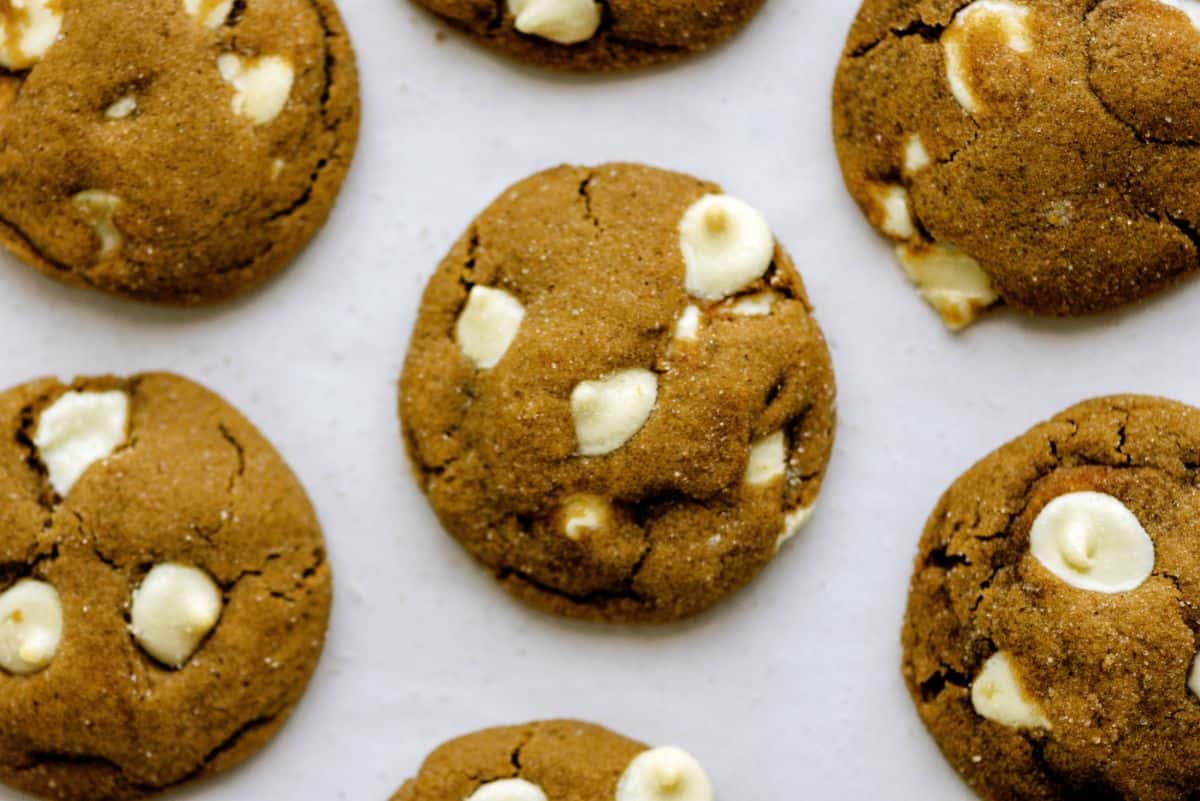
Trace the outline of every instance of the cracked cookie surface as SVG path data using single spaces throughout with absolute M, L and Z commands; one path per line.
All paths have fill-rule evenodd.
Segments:
M 0 780 L 27 793 L 67 801 L 113 801 L 143 797 L 230 768 L 260 749 L 281 726 L 300 697 L 321 653 L 331 598 L 331 581 L 320 528 L 304 491 L 278 454 L 242 416 L 217 396 L 184 379 L 165 373 L 76 380 L 70 388 L 54 380 L 35 381 L 0 394 L 0 419 L 10 434 L 0 446 L 0 520 L 0 592 L 27 580 L 51 585 L 61 602 L 62 631 L 56 653 L 37 671 L 22 676 L 0 669 Z M 219 594 L 220 617 L 179 667 L 167 667 L 144 650 L 134 598 L 152 570 L 168 562 L 206 573 Z M 62 497 L 42 463 L 43 415 L 73 393 L 129 398 L 124 441 L 87 467 Z M 0 621 L 0 640 L 21 620 L 15 614 Z M 61 430 L 77 435 L 85 422 Z M 155 614 L 155 599 L 141 600 Z
M 917 558 L 903 633 L 903 673 L 916 706 L 946 757 L 982 797 L 994 801 L 1093 799 L 1187 801 L 1200 783 L 1200 747 L 1194 735 L 1200 727 L 1200 606 L 1200 410 L 1156 397 L 1120 396 L 1087 401 L 1062 413 L 994 452 L 963 475 L 946 493 L 929 519 Z M 1135 551 L 1126 548 L 1114 565 L 1135 580 L 1103 591 L 1102 571 L 1097 571 L 1090 585 L 1070 576 L 1070 565 L 1089 570 L 1114 542 L 1112 518 L 1103 526 L 1068 526 L 1060 530 L 1066 563 L 1046 562 L 1043 536 L 1065 501 L 1092 498 L 1128 511 L 1136 538 L 1147 538 L 1150 559 L 1141 573 L 1133 569 Z
M 144 0 L 139 3 L 56 0 L 48 4 L 62 29 L 46 48 L 16 57 L 0 45 L 0 125 L 0 244 L 53 278 L 143 301 L 177 305 L 219 301 L 253 289 L 288 264 L 324 223 L 352 158 L 358 131 L 358 77 L 349 40 L 332 0 Z M 0 2 L 0 22 L 19 33 L 27 12 Z
M 766 0 L 610 0 L 573 4 L 568 0 L 527 0 L 515 5 L 513 0 L 414 0 L 489 48 L 533 65 L 566 71 L 597 72 L 624 70 L 673 61 L 705 50 L 733 36 L 756 14 Z M 538 14 L 543 20 L 557 11 L 553 7 L 540 10 L 537 6 L 575 6 L 557 13 L 594 14 L 590 36 L 566 45 L 533 32 L 540 25 L 521 25 L 514 7 Z
M 429 756 L 418 775 L 404 784 L 390 801 L 463 801 L 490 783 L 518 779 L 540 788 L 552 801 L 591 801 L 615 798 L 619 780 L 631 761 L 648 747 L 594 725 L 566 719 L 484 730 L 444 744 Z
M 639 165 L 613 164 L 592 169 L 560 166 L 515 184 L 478 217 L 444 260 L 426 288 L 400 386 L 400 408 L 406 444 L 422 486 L 445 528 L 522 600 L 553 612 L 592 619 L 639 622 L 674 620 L 700 611 L 749 582 L 807 518 L 815 502 L 833 444 L 835 388 L 830 356 L 795 267 L 757 212 L 699 179 Z M 716 221 L 737 245 L 706 262 L 706 247 L 684 247 L 696 228 Z M 743 273 L 715 275 L 729 265 L 751 266 Z M 733 282 L 719 288 L 715 276 Z
M 920 290 L 954 328 L 964 325 L 997 301 L 1040 315 L 1078 315 L 1111 309 L 1157 292 L 1200 266 L 1200 193 L 1194 189 L 1200 176 L 1200 97 L 1194 88 L 1200 33 L 1183 10 L 1151 0 L 866 0 L 849 34 L 834 89 L 834 133 L 846 186 L 874 226 L 896 243 L 901 262 Z

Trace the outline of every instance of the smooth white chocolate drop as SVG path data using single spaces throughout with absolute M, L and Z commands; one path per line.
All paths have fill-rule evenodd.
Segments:
M 1045 506 L 1034 521 L 1030 535 L 1030 552 L 1045 568 L 1071 586 L 1086 590 L 1112 594 L 1130 591 L 1144 583 L 1153 572 L 1155 561 L 1154 544 L 1136 516 L 1119 500 L 1109 495 L 1095 492 L 1076 492 L 1057 497 Z
M 1050 723 L 1038 705 L 1026 695 L 1013 668 L 1011 659 L 1006 653 L 998 652 L 988 660 L 972 686 L 971 697 L 975 711 L 982 717 L 1012 728 L 1050 728 Z
M 685 751 L 675 747 L 662 747 L 643 752 L 628 765 L 618 784 L 615 801 L 714 801 L 714 791 L 708 776 L 697 760 Z
M 522 33 L 540 37 L 564 45 L 576 44 L 591 39 L 599 28 L 602 18 L 602 7 L 593 0 L 507 0 L 509 12 L 515 17 L 514 27 Z
M 750 455 L 744 479 L 746 484 L 753 486 L 765 486 L 783 477 L 786 469 L 786 443 L 783 431 L 778 431 L 753 443 L 750 448 Z
M 220 619 L 223 603 L 221 591 L 207 573 L 195 567 L 174 563 L 163 563 L 151 569 L 133 595 L 131 610 L 131 632 L 141 647 L 165 666 L 177 668 L 185 664 Z
M 547 801 L 547 797 L 540 787 L 526 780 L 518 778 L 512 778 L 495 781 L 482 785 L 464 801 Z
M 249 118 L 256 126 L 271 122 L 282 112 L 288 101 L 294 81 L 294 70 L 290 62 L 280 56 L 264 56 L 246 59 L 232 53 L 225 53 L 217 58 L 218 68 L 222 78 L 234 88 L 234 95 L 231 101 L 231 107 L 234 113 Z
M 583 382 L 576 386 L 571 395 L 571 407 L 580 453 L 586 456 L 603 455 L 617 450 L 627 442 L 644 426 L 657 402 L 657 376 L 652 372 L 642 369 L 631 369 L 611 374 L 598 380 Z
M 0 595 L 0 668 L 13 675 L 30 675 L 46 668 L 57 654 L 63 631 L 63 612 L 59 595 L 53 586 L 45 582 L 32 579 L 22 579 Z
M 718 300 L 736 293 L 760 278 L 766 273 L 774 258 L 775 241 L 769 225 L 761 213 L 741 200 L 725 195 L 709 194 L 696 201 L 685 213 L 680 224 L 680 244 L 686 268 L 686 289 L 695 297 L 710 300 Z
M 477 285 L 472 287 L 465 305 L 456 323 L 456 340 L 463 353 L 481 369 L 491 369 L 499 363 L 517 336 L 525 314 L 525 309 L 517 299 L 505 291 Z
M 129 397 L 122 391 L 88 392 L 68 391 L 41 412 L 33 439 L 39 459 L 46 468 L 51 485 L 59 496 L 65 498 L 78 480 L 91 465 L 110 456 L 126 440 L 129 417 Z

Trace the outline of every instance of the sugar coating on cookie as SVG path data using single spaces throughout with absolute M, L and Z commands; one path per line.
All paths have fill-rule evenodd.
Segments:
M 703 180 L 638 165 L 614 164 L 591 168 L 559 167 L 511 186 L 474 222 L 442 263 L 426 289 L 400 384 L 400 408 L 405 441 L 419 481 L 445 528 L 520 599 L 553 612 L 595 620 L 641 622 L 674 620 L 699 612 L 748 583 L 811 516 L 832 446 L 835 389 L 829 354 L 796 269 L 759 212 Z
M 63 628 L 63 612 L 60 598 L 53 586 L 47 582 L 23 578 L 0 594 L 0 668 L 11 674 L 21 676 L 34 674 L 44 669 L 50 664 L 58 650 L 61 641 Z
M 112 390 L 100 392 L 66 392 L 41 413 L 33 439 L 39 460 L 45 465 L 51 485 L 60 497 L 66 497 L 78 480 L 91 465 L 108 457 L 126 440 L 129 417 L 129 398 L 123 391 Z
M 714 795 L 712 784 L 700 763 L 691 755 L 677 747 L 660 747 L 643 752 L 632 761 L 621 776 L 615 797 L 616 801 L 713 801 Z
M 896 244 L 896 253 L 919 292 L 953 329 L 964 328 L 989 308 L 1003 303 L 1040 316 L 1075 316 L 1107 311 L 1152 295 L 1200 267 L 1195 230 L 1200 224 L 1200 197 L 1190 190 L 1200 178 L 1200 66 L 1200 8 L 1191 0 L 1104 0 L 1085 4 L 1003 0 L 914 4 L 902 0 L 864 0 L 846 41 L 834 88 L 834 136 L 845 184 L 872 226 Z
M 1200 723 L 1196 662 L 1200 624 L 1200 502 L 1195 495 L 1200 449 L 1200 410 L 1169 400 L 1139 396 L 1116 396 L 1091 400 L 1067 409 L 984 458 L 954 482 L 931 512 L 915 562 L 903 632 L 903 673 L 917 710 L 949 761 L 985 801 L 1061 797 L 1120 798 L 1129 801 L 1189 801 L 1191 776 L 1200 775 L 1200 750 L 1181 745 Z
M 130 630 L 139 645 L 160 662 L 169 667 L 179 668 L 188 660 L 216 625 L 221 613 L 223 603 L 220 589 L 206 572 L 193 566 L 173 563 L 154 565 L 132 596 Z

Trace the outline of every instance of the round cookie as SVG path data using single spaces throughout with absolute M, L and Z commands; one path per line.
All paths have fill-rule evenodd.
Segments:
M 78 379 L 69 387 L 53 380 L 35 381 L 0 394 L 0 423 L 8 430 L 0 449 L 0 632 L 0 782 L 41 797 L 69 801 L 112 801 L 139 798 L 225 770 L 252 755 L 272 737 L 297 703 L 320 656 L 330 607 L 331 583 L 320 528 L 304 491 L 281 458 L 246 420 L 219 397 L 176 375 L 148 374 L 125 380 L 110 377 Z
M 422 488 L 447 530 L 521 599 L 554 613 L 607 621 L 662 622 L 696 613 L 748 583 L 810 516 L 833 444 L 835 387 L 829 354 L 795 267 L 758 211 L 701 180 L 640 165 L 614 164 L 594 168 L 558 167 L 512 186 L 474 222 L 446 257 L 425 291 L 399 390 L 404 436 Z
M 991 801 L 1101 799 L 1187 801 L 1200 783 L 1200 659 L 1200 495 L 1200 410 L 1158 398 L 1123 396 L 1092 400 L 1069 409 L 991 454 L 953 484 L 929 519 L 916 562 L 903 633 L 903 673 L 920 715 L 950 762 L 982 797 Z
M 602 798 L 617 801 L 714 801 L 713 786 L 700 764 L 686 752 L 674 747 L 652 749 L 600 727 L 576 721 L 560 720 L 484 730 L 446 743 L 429 756 L 417 777 L 406 782 L 389 801 L 595 801 Z
M 560 70 L 583 72 L 619 71 L 672 61 L 706 50 L 734 35 L 762 7 L 764 0 L 609 0 L 603 3 L 592 0 L 415 0 L 421 5 L 487 46 L 532 65 Z
M 937 0 L 918 4 L 904 0 L 866 0 L 849 34 L 834 88 L 834 134 L 846 185 L 872 224 L 895 242 L 900 262 L 918 289 L 953 329 L 967 325 L 985 308 L 1001 302 L 1038 315 L 1078 315 L 1103 311 L 1138 300 L 1175 282 L 1200 264 L 1200 193 L 1194 189 L 1200 179 L 1200 93 L 1200 30 L 1200 16 L 1188 2 L 1148 0 Z
M 332 0 L 140 0 L 29 0 L 0 6 L 0 244 L 53 278 L 143 301 L 170 304 L 200 304 L 226 299 L 256 287 L 291 261 L 325 221 L 355 149 L 359 116 L 356 66 L 349 40 Z

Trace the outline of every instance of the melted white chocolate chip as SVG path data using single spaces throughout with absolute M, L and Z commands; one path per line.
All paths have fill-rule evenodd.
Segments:
M 972 686 L 971 696 L 974 709 L 982 717 L 1012 728 L 1050 728 L 1050 723 L 1038 705 L 1026 695 L 1014 670 L 1010 657 L 1005 652 L 998 652 L 988 660 Z
M 739 298 L 728 307 L 728 313 L 737 317 L 767 317 L 773 312 L 777 294 L 768 290 Z
M 231 12 L 234 4 L 233 0 L 183 0 L 183 5 L 186 12 L 203 25 L 210 29 L 218 29 L 225 23 Z
M 687 209 L 680 223 L 680 244 L 686 268 L 686 288 L 691 295 L 708 300 L 718 300 L 735 293 L 762 277 L 770 267 L 774 257 L 775 241 L 769 225 L 761 213 L 741 200 L 725 195 L 709 195 L 702 197 Z
M 815 510 L 815 506 L 799 507 L 784 514 L 784 529 L 777 539 L 776 550 L 780 549 L 796 536 L 800 531 L 811 519 Z
M 674 339 L 682 341 L 696 341 L 698 337 L 702 314 L 699 308 L 694 305 L 688 305 L 680 315 L 675 326 Z
M 912 176 L 929 166 L 933 162 L 925 147 L 921 135 L 913 133 L 906 141 L 904 155 L 904 171 L 906 175 Z
M 917 232 L 911 215 L 909 194 L 905 188 L 897 184 L 872 186 L 872 195 L 875 206 L 875 216 L 879 221 L 880 230 L 894 239 L 905 240 L 911 239 Z
M 30 675 L 47 667 L 58 651 L 63 629 L 63 612 L 59 595 L 53 586 L 45 582 L 32 579 L 23 579 L 0 595 L 0 668 L 13 675 Z
M 674 747 L 662 747 L 643 752 L 630 763 L 618 783 L 615 801 L 714 801 L 714 792 L 708 776 L 697 760 L 685 751 Z
M 58 0 L 6 0 L 0 4 L 0 65 L 9 70 L 17 71 L 29 69 L 39 62 L 59 37 L 63 22 L 62 3 Z
M 46 468 L 51 485 L 59 496 L 65 498 L 78 480 L 91 465 L 108 457 L 126 440 L 129 417 L 129 398 L 122 391 L 86 392 L 68 391 L 41 413 L 33 439 L 39 459 Z
M 132 96 L 125 96 L 112 103 L 105 111 L 105 116 L 112 120 L 119 120 L 127 118 L 137 110 L 137 100 Z
M 234 113 L 249 118 L 256 126 L 271 122 L 282 112 L 288 101 L 294 80 L 294 69 L 286 59 L 278 56 L 262 56 L 246 60 L 234 53 L 225 53 L 218 57 L 217 63 L 222 78 L 234 88 L 234 95 L 231 101 L 231 107 Z
M 572 541 L 579 541 L 586 532 L 601 531 L 607 527 L 611 512 L 611 508 L 606 500 L 598 496 L 587 494 L 573 495 L 563 503 L 563 527 L 565 536 Z
M 983 311 L 998 301 L 999 297 L 989 277 L 975 260 L 954 246 L 937 243 L 906 243 L 896 247 L 897 256 L 906 273 L 923 297 L 939 314 L 946 326 L 952 330 L 961 330 L 976 320 Z
M 778 431 L 753 443 L 750 448 L 750 455 L 744 479 L 746 484 L 753 486 L 765 486 L 783 477 L 786 469 L 786 443 L 783 431 Z
M 464 801 L 547 801 L 547 797 L 540 787 L 526 780 L 518 778 L 513 778 L 490 782 L 482 785 Z
M 500 362 L 517 336 L 526 311 L 521 303 L 506 291 L 477 285 L 470 290 L 467 301 L 456 323 L 456 340 L 463 353 L 481 369 L 491 369 Z
M 100 190 L 85 190 L 75 195 L 72 200 L 92 228 L 100 246 L 99 254 L 102 258 L 111 255 L 120 249 L 124 241 L 124 236 L 112 218 L 122 202 L 115 194 Z
M 568 45 L 583 42 L 593 37 L 599 28 L 602 17 L 602 7 L 593 0 L 507 0 L 509 12 L 515 17 L 514 27 L 521 33 L 532 35 L 560 44 Z
M 1122 503 L 1112 496 L 1095 492 L 1076 492 L 1057 497 L 1045 506 L 1034 521 L 1030 535 L 1030 550 L 1033 556 L 1054 575 L 1076 588 L 1111 594 L 1126 592 L 1137 588 L 1149 578 L 1154 569 L 1155 549 L 1152 541 L 1135 515 Z
M 208 574 L 195 567 L 174 563 L 163 563 L 151 569 L 133 595 L 131 611 L 131 632 L 141 647 L 154 658 L 168 667 L 179 668 L 189 659 L 220 618 L 223 603 L 220 590 Z
M 971 84 L 970 69 L 968 65 L 970 40 L 974 35 L 990 26 L 1000 32 L 1008 48 L 1019 53 L 1029 53 L 1034 47 L 1028 19 L 1030 11 L 1027 7 L 1008 0 L 976 0 L 969 5 L 959 10 L 941 37 L 947 73 L 947 79 L 953 96 L 968 113 L 976 114 L 981 106 Z
M 646 423 L 657 402 L 657 375 L 645 369 L 631 369 L 614 373 L 595 381 L 586 381 L 577 385 L 571 394 L 571 408 L 581 455 L 588 456 L 603 455 L 617 450 L 632 438 Z

